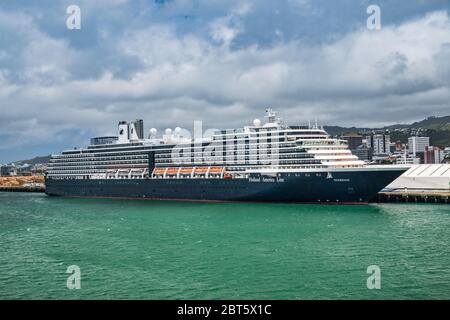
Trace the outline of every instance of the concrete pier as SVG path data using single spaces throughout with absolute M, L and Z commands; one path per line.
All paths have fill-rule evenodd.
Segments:
M 0 192 L 25 192 L 40 193 L 44 193 L 45 191 L 45 187 L 35 187 L 37 186 L 29 187 L 25 187 L 21 186 L 15 187 L 9 186 L 11 187 L 4 186 L 0 186 Z
M 450 191 L 450 164 L 422 164 L 420 165 L 414 165 L 407 171 L 391 183 L 378 194 L 378 202 L 412 202 L 435 203 L 449 203 Z
M 449 204 L 450 191 L 440 191 L 418 190 L 410 190 L 406 191 L 392 191 L 380 192 L 378 195 L 378 202 L 411 202 L 415 203 L 419 202 L 424 203 L 440 203 Z

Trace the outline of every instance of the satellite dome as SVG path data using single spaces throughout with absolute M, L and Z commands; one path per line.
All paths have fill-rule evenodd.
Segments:
M 261 125 L 261 121 L 258 119 L 254 119 L 254 120 L 253 122 L 254 126 L 259 127 Z
M 175 133 L 179 133 L 183 130 L 179 127 L 176 127 L 174 131 Z
M 172 133 L 172 129 L 168 128 L 165 130 L 165 134 L 167 135 L 171 135 Z
M 155 128 L 151 128 L 150 130 L 150 134 L 151 136 L 155 136 L 157 133 L 157 129 Z

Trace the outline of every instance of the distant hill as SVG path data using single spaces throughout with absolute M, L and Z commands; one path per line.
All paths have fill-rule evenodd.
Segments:
M 419 128 L 431 130 L 444 131 L 450 131 L 450 116 L 446 116 L 442 117 L 430 117 L 424 120 L 407 125 L 401 124 L 384 127 L 389 129 L 394 128 L 412 128 L 419 129 Z
M 387 126 L 381 128 L 353 127 L 327 126 L 323 127 L 329 134 L 333 135 L 357 132 L 381 131 L 399 129 L 417 129 L 421 128 L 423 130 L 448 131 L 450 131 L 450 116 L 445 116 L 443 117 L 430 117 L 424 120 L 412 123 L 413 124 L 398 124 Z
M 31 159 L 25 160 L 15 161 L 14 164 L 18 165 L 22 165 L 26 163 L 31 165 L 40 164 L 47 164 L 49 161 L 51 156 L 49 155 L 47 156 L 38 156 Z
M 329 134 L 334 136 L 354 133 L 358 133 L 363 135 L 372 132 L 370 131 L 382 132 L 388 130 L 391 137 L 391 141 L 401 141 L 402 143 L 406 143 L 409 136 L 418 132 L 422 136 L 430 136 L 430 143 L 435 146 L 443 147 L 450 146 L 450 116 L 444 116 L 442 117 L 430 117 L 424 120 L 412 123 L 413 124 L 399 124 L 387 126 L 380 128 L 363 128 L 351 127 L 329 126 L 325 126 L 324 128 Z
M 324 130 L 329 134 L 333 136 L 338 135 L 348 134 L 353 133 L 361 133 L 371 131 L 369 130 L 373 130 L 369 128 L 346 127 L 334 126 L 324 126 Z

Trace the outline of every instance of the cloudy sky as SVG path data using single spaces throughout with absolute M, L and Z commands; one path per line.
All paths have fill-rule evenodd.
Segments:
M 448 0 L 341 0 L 337 1 L 323 0 L 113 0 L 79 1 L 31 0 L 13 1 L 1 0 L 0 9 L 0 163 L 59 152 L 64 149 L 88 144 L 88 137 L 115 133 L 117 121 L 143 118 L 147 129 L 181 126 L 189 129 L 194 120 L 203 120 L 205 127 L 231 128 L 248 124 L 256 117 L 262 117 L 266 106 L 273 106 L 291 124 L 305 124 L 310 119 L 317 119 L 324 124 L 354 126 L 376 126 L 420 120 L 431 115 L 450 115 L 450 17 Z M 368 15 L 366 9 L 371 3 L 381 7 L 381 30 L 368 30 L 366 22 Z M 67 7 L 74 4 L 81 8 L 81 30 L 70 30 L 66 27 Z

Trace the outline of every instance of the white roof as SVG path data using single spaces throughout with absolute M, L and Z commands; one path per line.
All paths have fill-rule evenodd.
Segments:
M 400 189 L 408 188 L 411 189 L 439 189 L 450 190 L 450 164 L 422 164 L 418 165 L 414 165 L 385 188 Z
M 407 171 L 403 174 L 403 176 L 408 177 L 445 177 L 450 178 L 450 164 L 427 164 L 425 165 L 414 165 Z

